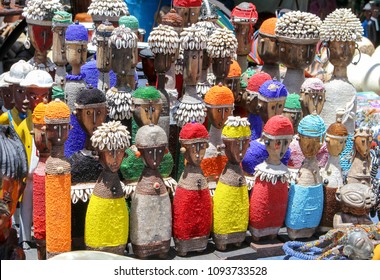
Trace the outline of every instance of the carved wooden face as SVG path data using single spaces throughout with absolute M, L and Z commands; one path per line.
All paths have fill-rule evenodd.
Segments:
M 14 97 L 15 105 L 14 105 L 19 112 L 26 112 L 25 108 L 23 108 L 24 100 L 28 100 L 26 92 L 26 88 L 16 84 L 13 85 L 13 89 Z
M 31 42 L 34 48 L 40 52 L 44 52 L 48 51 L 51 47 L 53 42 L 53 35 L 52 28 L 51 26 L 47 26 L 33 25 L 28 24 L 28 30 Z
M 258 98 L 257 93 L 250 92 L 246 91 L 247 93 L 246 104 L 246 108 L 249 113 L 257 115 L 258 113 L 259 115 L 259 102 Z
M 67 64 L 66 54 L 65 47 L 65 31 L 66 27 L 60 26 L 53 28 L 53 43 L 52 50 L 53 60 L 56 64 L 63 65 Z
M 3 106 L 8 110 L 11 110 L 14 106 L 15 103 L 13 95 L 13 85 L 9 85 L 8 87 L 0 87 L 0 95 L 3 100 L 4 104 Z
M 153 124 L 157 125 L 162 109 L 162 103 L 159 103 L 151 101 L 150 103 L 144 104 L 134 104 L 133 117 L 139 127 L 141 127 L 145 125 Z
M 282 115 L 288 118 L 292 124 L 294 131 L 295 134 L 298 130 L 298 126 L 301 119 L 301 111 L 296 112 L 284 111 L 283 111 Z
M 97 128 L 99 126 L 106 121 L 107 114 L 107 110 L 106 103 L 104 103 L 104 106 L 95 107 L 88 107 L 84 106 L 84 108 L 79 108 L 75 109 L 75 114 L 81 127 L 86 131 L 87 135 L 91 137 L 93 133 Z
M 333 65 L 340 66 L 348 66 L 351 62 L 354 56 L 355 52 L 355 42 L 351 42 L 347 41 L 344 42 L 340 41 L 330 41 L 329 44 L 330 55 L 329 60 Z
M 137 149 L 141 152 L 141 156 L 145 165 L 150 168 L 153 169 L 157 169 L 161 162 L 165 154 L 166 150 L 166 146 L 162 146 L 146 148 L 139 148 Z
M 233 108 L 231 105 L 227 105 L 224 107 L 220 107 L 216 108 L 211 105 L 209 105 L 207 109 L 207 114 L 208 118 L 212 125 L 218 129 L 219 129 L 223 128 L 224 124 L 228 118 L 228 116 L 232 115 Z
M 279 59 L 279 45 L 275 38 L 263 37 L 259 34 L 258 43 L 258 53 L 261 59 L 266 63 L 270 64 L 274 64 L 278 63 Z
M 318 153 L 323 143 L 321 143 L 321 138 L 319 137 L 310 137 L 299 134 L 299 142 L 301 150 L 305 157 L 315 157 Z
M 269 161 L 273 164 L 280 164 L 280 161 L 285 154 L 290 144 L 291 140 L 289 139 L 270 139 L 264 136 L 263 135 L 263 139 L 266 146 L 266 149 L 269 155 L 268 161 Z
M 250 34 L 250 30 L 253 26 L 250 24 L 236 24 L 235 27 L 235 32 L 238 43 L 238 45 L 237 54 L 241 55 L 244 54 L 248 55 L 250 51 L 253 37 Z
M 227 87 L 233 92 L 234 96 L 234 98 L 235 102 L 236 102 L 240 101 L 241 97 L 239 93 L 240 93 L 240 77 L 235 77 L 231 78 L 227 78 L 225 79 Z
M 346 139 L 339 139 L 326 136 L 326 146 L 328 150 L 329 154 L 336 157 L 340 155 L 344 149 L 346 145 Z
M 371 144 L 373 139 L 372 136 L 358 136 L 354 138 L 354 143 L 356 151 L 363 157 L 365 157 L 369 155 L 370 153 Z
M 249 146 L 250 140 L 250 138 L 237 139 L 229 138 L 222 138 L 223 142 L 225 146 L 225 154 L 230 162 L 236 164 L 241 162 Z
M 301 69 L 307 68 L 313 61 L 315 56 L 316 44 L 305 45 L 301 44 L 296 44 L 284 42 L 280 42 L 279 45 L 280 52 L 279 53 L 279 60 L 286 66 L 290 68 Z
M 46 126 L 42 124 L 34 124 L 33 131 L 30 133 L 33 135 L 35 143 L 37 149 L 40 153 L 40 155 L 44 154 L 46 155 L 50 153 L 50 148 L 51 148 L 48 141 L 46 133 Z
M 213 72 L 217 79 L 222 79 L 226 78 L 229 72 L 230 66 L 232 63 L 232 62 L 230 57 L 226 58 L 213 58 L 212 65 Z
M 46 132 L 48 140 L 52 145 L 53 146 L 62 146 L 67 139 L 68 137 L 69 128 L 69 124 L 67 123 L 63 123 L 59 124 L 46 124 Z
M 348 234 L 348 241 L 346 245 L 343 249 L 343 253 L 349 257 L 349 259 L 356 260 L 369 260 L 373 258 L 374 245 L 373 243 L 369 238 L 367 234 L 364 230 L 360 230 L 358 231 L 350 231 Z
M 66 41 L 66 56 L 68 63 L 72 65 L 74 67 L 79 67 L 85 63 L 87 58 L 87 45 L 85 44 L 75 44 L 67 43 Z
M 120 75 L 126 75 L 129 70 L 130 70 L 132 66 L 133 58 L 132 48 L 125 48 L 117 49 L 113 44 L 112 47 L 112 56 L 111 60 L 112 70 L 116 73 Z
M 184 71 L 183 69 L 184 76 L 184 80 L 185 84 L 190 85 L 196 85 L 199 78 L 201 74 L 202 70 L 203 51 L 201 50 L 197 51 L 197 50 L 190 51 L 192 50 L 185 50 L 184 53 Z
M 323 91 L 321 92 L 302 92 L 300 93 L 300 97 L 301 105 L 304 117 L 308 115 L 313 113 L 314 111 L 319 115 L 322 111 L 325 101 L 325 92 Z
M 27 98 L 29 101 L 29 109 L 33 111 L 36 106 L 40 103 L 43 102 L 43 101 L 45 97 L 48 101 L 51 94 L 51 88 L 43 88 L 35 86 L 29 86 L 27 87 L 26 88 L 26 92 Z
M 104 168 L 106 170 L 110 171 L 114 173 L 118 171 L 125 155 L 125 149 L 121 149 L 113 150 L 104 149 L 99 151 L 98 150 L 99 160 Z
M 259 99 L 258 102 L 259 110 L 259 114 L 264 123 L 265 123 L 272 117 L 276 115 L 281 115 L 283 111 L 285 100 L 277 101 L 269 101 L 269 102 Z
M 201 162 L 203 159 L 205 155 L 206 150 L 209 144 L 205 141 L 200 141 L 195 143 L 187 144 L 182 143 L 182 148 L 183 146 L 186 150 L 184 154 L 185 159 L 187 160 L 188 164 L 198 166 L 200 166 Z

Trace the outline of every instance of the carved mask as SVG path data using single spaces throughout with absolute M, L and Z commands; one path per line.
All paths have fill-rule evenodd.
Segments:
M 263 135 L 264 144 L 265 142 L 267 153 L 268 151 L 270 161 L 276 164 L 280 164 L 280 160 L 282 159 L 286 152 L 290 144 L 291 140 L 289 139 L 270 139 L 264 136 Z
M 301 119 L 301 111 L 287 111 L 285 108 L 282 114 L 282 115 L 288 118 L 292 124 L 295 134 L 298 130 L 298 126 Z
M 329 154 L 336 157 L 340 155 L 344 149 L 346 145 L 346 139 L 341 138 L 343 137 L 338 138 L 334 138 L 334 136 L 328 136 L 327 134 L 326 139 L 326 146 L 328 150 Z
M 125 75 L 128 73 L 125 71 L 129 71 L 131 69 L 133 61 L 133 55 L 132 48 L 123 48 L 117 49 L 113 44 L 112 47 L 112 56 L 111 60 L 112 70 L 116 73 L 120 75 Z
M 201 141 L 193 143 L 188 143 L 186 144 L 182 142 L 182 148 L 183 146 L 186 150 L 184 154 L 185 159 L 187 160 L 188 164 L 196 166 L 200 166 L 201 162 L 205 155 L 206 150 L 208 146 L 208 145 L 207 141 Z
M 276 115 L 281 115 L 283 111 L 285 100 L 286 99 L 275 101 L 270 101 L 272 100 L 265 101 L 259 98 L 258 100 L 259 114 L 264 123 L 265 123 L 272 117 Z
M 26 112 L 26 108 L 23 106 L 25 100 L 28 101 L 26 90 L 26 88 L 21 86 L 17 84 L 14 84 L 13 87 L 14 98 L 15 104 L 16 109 L 20 112 Z
M 46 124 L 46 132 L 48 140 L 52 145 L 53 146 L 62 146 L 67 139 L 68 137 L 69 128 L 69 124 L 67 123 L 62 123 L 58 124 Z
M 160 100 L 158 101 L 146 100 L 146 103 L 141 102 L 135 103 L 134 101 L 134 106 L 133 115 L 134 119 L 139 127 L 153 123 L 153 124 L 157 125 L 161 111 L 162 111 L 162 101 Z
M 354 142 L 355 148 L 358 153 L 363 157 L 367 157 L 369 155 L 372 141 L 372 136 L 368 136 L 359 136 L 355 137 Z
M 354 56 L 355 52 L 355 42 L 349 41 L 332 41 L 330 42 L 329 43 L 329 49 L 330 53 L 329 60 L 333 65 L 340 66 L 348 66 L 351 62 Z
M 83 65 L 86 61 L 87 57 L 87 45 L 83 44 L 74 44 L 66 42 L 66 56 L 68 63 L 72 65 L 74 68 L 74 66 L 79 67 Z
M 303 117 L 313 113 L 315 110 L 317 115 L 318 115 L 322 112 L 323 106 L 325 102 L 325 92 L 324 90 L 322 91 L 307 92 L 301 91 L 300 94 L 300 100 L 303 113 Z
M 185 50 L 184 53 L 184 80 L 185 84 L 190 85 L 196 85 L 199 78 L 201 74 L 202 70 L 203 51 L 201 50 Z
M 323 143 L 321 143 L 321 139 L 318 137 L 310 137 L 302 135 L 299 135 L 299 142 L 301 150 L 304 155 L 304 156 L 309 158 L 311 157 L 315 157 L 318 153 Z
M 166 150 L 166 146 L 157 146 L 159 147 L 142 148 L 138 148 L 141 153 L 142 158 L 146 166 L 152 169 L 157 169 L 161 162 L 165 154 Z
M 26 92 L 27 98 L 29 101 L 29 109 L 33 111 L 36 106 L 40 103 L 43 102 L 43 101 L 45 97 L 48 101 L 51 94 L 51 88 L 45 88 L 34 86 L 29 86 L 27 87 L 26 88 Z
M 37 149 L 40 153 L 40 155 L 45 154 L 43 155 L 48 155 L 50 151 L 50 147 L 51 148 L 48 141 L 46 133 L 46 126 L 41 124 L 34 124 L 33 131 L 31 131 L 32 136 L 33 135 L 35 143 Z
M 0 96 L 2 97 L 4 104 L 3 106 L 8 110 L 11 110 L 14 106 L 15 103 L 13 95 L 13 85 L 9 85 L 8 87 L 0 87 Z
M 99 103 L 97 104 L 81 105 L 80 108 L 77 107 L 74 112 L 81 126 L 86 132 L 90 137 L 91 137 L 93 133 L 97 128 L 99 126 L 106 121 L 107 113 L 107 108 L 106 103 Z

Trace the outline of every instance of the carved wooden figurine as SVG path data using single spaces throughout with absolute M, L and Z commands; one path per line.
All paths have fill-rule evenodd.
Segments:
M 247 56 L 250 52 L 253 38 L 254 25 L 255 25 L 258 19 L 258 14 L 256 10 L 256 6 L 252 3 L 242 2 L 234 8 L 231 12 L 231 22 L 234 26 L 234 31 L 235 31 L 238 42 L 237 57 L 237 61 L 241 68 L 243 72 L 247 69 L 248 63 Z
M 323 208 L 323 180 L 319 173 L 319 168 L 316 156 L 323 143 L 326 130 L 323 120 L 317 115 L 312 114 L 305 117 L 301 120 L 298 129 L 300 146 L 305 158 L 295 183 L 290 184 L 288 207 L 285 222 L 287 229 L 289 238 L 293 240 L 299 238 L 307 238 L 312 236 L 321 219 Z
M 214 190 L 219 177 L 223 170 L 227 161 L 227 157 L 223 148 L 222 133 L 222 129 L 227 118 L 232 115 L 232 113 L 234 106 L 234 99 L 232 91 L 228 88 L 219 84 L 220 85 L 213 86 L 207 93 L 204 99 L 207 107 L 208 120 L 211 124 L 210 131 L 210 139 L 208 149 L 207 147 L 205 156 L 201 163 L 201 167 L 205 177 L 208 179 L 210 189 Z
M 227 121 L 223 129 L 222 136 L 223 142 L 225 146 L 225 151 L 228 161 L 219 179 L 213 198 L 213 238 L 216 248 L 221 251 L 225 250 L 228 244 L 232 244 L 239 246 L 245 240 L 249 217 L 249 202 L 247 184 L 242 170 L 240 164 L 248 147 L 250 139 L 250 131 L 249 124 L 246 118 L 234 117 L 230 116 Z
M 292 92 L 299 93 L 301 86 L 304 81 L 304 69 L 308 67 L 314 60 L 316 46 L 319 40 L 319 30 L 322 22 L 318 16 L 310 13 L 298 11 L 292 11 L 285 14 L 277 20 L 276 25 L 275 32 L 279 42 L 279 59 L 287 68 L 286 74 L 283 82 L 289 91 Z
M 207 246 L 212 224 L 212 201 L 207 182 L 200 167 L 200 165 L 205 153 L 209 136 L 207 131 L 203 125 L 198 123 L 188 123 L 182 129 L 180 134 L 181 150 L 184 154 L 187 163 L 176 190 L 173 202 L 173 235 L 177 254 L 183 256 L 192 251 L 203 251 Z
M 70 108 L 63 102 L 56 99 L 48 104 L 45 111 L 46 135 L 51 146 L 51 156 L 46 160 L 45 171 L 45 183 L 46 187 L 45 191 L 46 205 L 46 249 L 48 258 L 60 253 L 71 251 L 71 173 L 70 175 L 71 167 L 64 155 L 64 143 L 68 137 L 70 114 Z
M 98 179 L 102 171 L 102 167 L 99 161 L 99 158 L 90 140 L 95 130 L 101 125 L 106 122 L 107 114 L 107 108 L 106 97 L 104 93 L 98 89 L 91 87 L 81 90 L 74 105 L 76 109 L 73 113 L 77 119 L 78 123 L 86 134 L 86 142 L 84 148 L 72 154 L 69 159 L 71 167 L 72 214 L 72 233 L 73 249 L 85 249 L 84 239 L 85 219 L 89 198 L 93 192 L 95 183 Z
M 351 62 L 354 56 L 357 46 L 356 42 L 360 41 L 362 37 L 363 28 L 359 18 L 349 9 L 336 9 L 325 18 L 320 29 L 320 34 L 321 40 L 327 44 L 329 51 L 329 62 L 334 65 L 334 69 L 332 79 L 341 79 L 347 81 L 347 67 Z
M 262 70 L 277 80 L 280 80 L 279 59 L 279 44 L 275 35 L 275 30 L 277 19 L 275 16 L 264 21 L 260 26 L 258 38 L 258 54 L 261 60 L 263 60 L 264 66 L 263 64 Z
M 109 21 L 117 28 L 119 18 L 125 15 L 129 15 L 129 11 L 126 2 L 122 0 L 91 0 L 91 4 L 88 7 L 88 14 L 91 15 L 92 19 L 95 24 L 96 28 L 104 21 L 107 19 Z
M 364 128 L 356 128 L 354 136 L 354 153 L 351 167 L 347 175 L 347 183 L 360 183 L 365 184 L 369 186 L 371 182 L 371 156 L 370 151 L 373 138 L 371 130 L 368 126 Z
M 152 124 L 141 127 L 136 134 L 136 145 L 143 158 L 145 167 L 132 198 L 130 221 L 130 239 L 132 244 L 133 252 L 137 257 L 142 258 L 153 255 L 157 255 L 161 258 L 165 258 L 170 248 L 170 241 L 172 233 L 172 221 L 171 204 L 167 190 L 161 175 L 157 169 L 165 153 L 167 146 L 167 136 L 165 132 L 161 127 Z
M 342 186 L 337 190 L 336 195 L 336 199 L 340 202 L 341 208 L 341 212 L 336 213 L 333 218 L 333 228 L 344 228 L 349 227 L 355 225 L 370 225 L 374 222 L 370 219 L 369 214 L 370 209 L 376 202 L 376 198 L 370 186 L 360 183 L 349 183 Z
M 185 29 L 181 32 L 180 43 L 181 48 L 184 50 L 184 57 L 183 62 L 184 66 L 183 75 L 185 86 L 185 93 L 183 97 L 179 99 L 176 105 L 177 109 L 174 114 L 174 118 L 176 121 L 178 126 L 183 126 L 187 123 L 194 121 L 201 123 L 205 122 L 206 112 L 206 108 L 204 102 L 196 93 L 196 86 L 201 73 L 203 54 L 203 50 L 206 49 L 206 42 L 207 35 L 204 30 L 194 25 Z
M 269 156 L 264 162 L 256 166 L 255 171 L 255 181 L 250 199 L 250 211 L 249 228 L 253 238 L 256 241 L 263 237 L 269 236 L 271 238 L 275 238 L 284 222 L 287 207 L 289 179 L 289 173 L 287 167 L 280 161 L 286 152 L 293 136 L 293 128 L 289 119 L 280 115 L 271 117 L 264 127 L 262 136 Z
M 183 19 L 183 27 L 187 27 L 190 26 L 198 21 L 198 18 L 200 13 L 202 2 L 201 0 L 174 0 L 173 3 L 173 7 L 177 12 Z
M 129 145 L 129 133 L 126 127 L 122 125 L 119 121 L 112 121 L 107 123 L 103 123 L 93 134 L 91 138 L 92 145 L 98 150 L 99 156 L 99 160 L 104 168 L 97 181 L 87 209 L 85 228 L 85 242 L 88 249 L 110 252 L 116 254 L 123 255 L 128 240 L 129 222 L 129 215 L 123 192 L 117 172 L 124 157 L 125 150 Z
M 36 241 L 38 255 L 38 259 L 46 260 L 46 221 L 45 198 L 45 171 L 46 161 L 50 155 L 50 148 L 46 134 L 46 129 L 45 115 L 47 104 L 47 100 L 40 103 L 34 108 L 32 118 L 33 130 L 29 132 L 33 135 L 35 144 L 39 154 L 39 162 L 33 173 L 33 214 L 34 238 Z
M 319 231 L 326 232 L 333 227 L 333 218 L 336 213 L 340 211 L 340 207 L 339 203 L 336 199 L 336 191 L 343 186 L 343 178 L 339 155 L 341 154 L 345 147 L 348 134 L 346 127 L 341 122 L 341 115 L 337 115 L 337 122 L 329 126 L 326 133 L 326 137 L 327 149 L 329 153 L 329 158 L 327 164 L 321 170 L 321 175 L 324 181 L 324 202 L 322 219 L 319 227 Z
M 38 0 L 34 1 L 28 1 L 27 5 L 24 9 L 23 16 L 25 17 L 28 24 L 28 35 L 31 40 L 26 42 L 26 46 L 29 47 L 31 42 L 35 50 L 34 57 L 29 61 L 34 67 L 48 72 L 54 75 L 55 65 L 48 58 L 47 54 L 53 43 L 53 38 L 52 21 L 55 11 L 63 11 L 63 6 L 60 2 L 52 0 Z

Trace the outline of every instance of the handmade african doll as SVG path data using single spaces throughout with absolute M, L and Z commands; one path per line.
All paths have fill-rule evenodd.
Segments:
M 51 48 L 53 44 L 53 39 L 52 20 L 56 11 L 63 11 L 63 5 L 59 1 L 49 0 L 36 0 L 34 1 L 28 1 L 26 7 L 24 8 L 23 15 L 26 19 L 28 26 L 28 39 L 25 44 L 28 49 L 32 43 L 35 50 L 33 58 L 28 62 L 34 66 L 34 68 L 46 71 L 54 75 L 55 65 L 48 57 L 48 52 Z
M 222 137 L 225 147 L 225 151 L 228 161 L 223 171 L 220 176 L 213 198 L 213 240 L 217 249 L 222 251 L 225 250 L 228 244 L 232 244 L 239 246 L 245 240 L 249 217 L 249 202 L 248 191 L 245 177 L 241 168 L 240 163 L 248 147 L 250 139 L 250 131 L 249 124 L 246 118 L 234 117 L 230 116 L 226 122 L 222 132 Z
M 282 114 L 284 106 L 285 100 L 288 94 L 286 87 L 281 83 L 277 81 L 272 80 L 268 80 L 261 85 L 259 89 L 257 97 L 258 101 L 258 113 L 261 119 L 264 124 L 273 116 Z M 248 149 L 242 161 L 242 167 L 245 173 L 252 175 L 254 174 L 254 170 L 256 166 L 264 161 L 268 156 L 263 139 L 259 138 L 251 141 Z M 288 156 L 289 152 L 284 155 L 283 163 L 287 163 Z M 252 185 L 254 180 L 250 179 L 249 185 Z M 250 78 L 252 79 L 255 75 Z
M 46 243 L 47 259 L 57 254 L 69 251 L 71 250 L 71 176 L 71 167 L 69 162 L 64 156 L 64 143 L 68 136 L 70 113 L 70 108 L 62 101 L 56 99 L 47 105 L 45 113 L 46 130 L 45 132 L 51 148 L 50 153 L 50 157 L 46 160 L 45 171 L 45 183 L 46 223 Z
M 370 186 L 360 183 L 349 183 L 345 185 L 340 186 L 336 193 L 336 198 L 339 203 L 341 207 L 341 211 L 337 213 L 333 216 L 333 228 L 344 228 L 355 225 L 370 225 L 374 222 L 370 219 L 369 214 L 370 209 L 376 202 L 376 198 Z
M 28 170 L 29 170 L 25 188 L 20 205 L 20 218 L 21 216 L 20 225 L 20 243 L 25 241 L 30 242 L 32 237 L 32 233 L 31 231 L 33 219 L 33 173 L 39 161 L 39 157 L 34 138 L 31 133 L 33 129 L 33 116 L 29 112 L 27 116 L 19 125 L 16 130 L 25 147 L 28 159 Z M 34 110 L 37 105 L 45 100 L 49 100 L 51 95 L 51 89 L 53 84 L 53 80 L 49 73 L 43 70 L 33 70 L 19 83 L 25 90 L 28 101 L 30 112 Z
M 320 28 L 320 33 L 321 41 L 325 42 L 329 50 L 329 60 L 332 65 L 334 65 L 334 69 L 332 79 L 341 79 L 347 81 L 347 66 L 352 62 L 357 46 L 356 42 L 361 41 L 363 30 L 363 28 L 359 18 L 349 9 L 336 9 L 325 18 Z
M 365 184 L 369 186 L 371 182 L 371 156 L 370 151 L 371 145 L 373 138 L 371 130 L 368 126 L 363 128 L 357 128 L 354 135 L 353 139 L 354 143 L 354 147 L 352 163 L 351 167 L 347 175 L 347 183 L 361 183 Z
M 75 111 L 73 112 L 79 124 L 86 134 L 86 142 L 84 148 L 72 154 L 69 159 L 71 167 L 72 215 L 72 233 L 73 249 L 85 249 L 84 238 L 84 229 L 86 212 L 89 198 L 93 192 L 95 183 L 98 179 L 103 169 L 99 161 L 99 157 L 90 141 L 94 131 L 101 125 L 106 122 L 107 114 L 107 106 L 105 94 L 101 90 L 91 87 L 81 90 L 77 97 L 75 104 Z
M 109 21 L 116 27 L 118 25 L 118 21 L 120 17 L 125 15 L 129 15 L 129 11 L 126 2 L 122 0 L 91 0 L 91 4 L 88 7 L 88 13 L 91 17 L 97 28 L 101 23 L 107 19 Z
M 11 125 L 15 129 L 27 117 L 28 113 L 28 102 L 25 90 L 24 88 L 20 86 L 20 83 L 33 68 L 30 64 L 23 60 L 19 60 L 19 61 L 12 65 L 9 72 L 8 71 L 4 78 L 4 82 L 8 83 L 12 90 L 12 94 L 13 98 L 10 102 L 14 103 L 14 107 L 3 113 L 0 117 L 0 124 L 7 124 Z
M 167 135 L 161 127 L 151 124 L 142 127 L 137 131 L 135 143 L 143 159 L 145 167 L 143 171 L 132 198 L 130 220 L 130 238 L 132 245 L 133 252 L 137 257 L 142 258 L 153 255 L 157 255 L 161 258 L 165 258 L 170 248 L 170 243 L 172 232 L 172 223 L 171 202 L 162 177 L 157 169 L 165 153 L 167 146 Z
M 187 27 L 190 26 L 198 21 L 198 18 L 200 13 L 202 2 L 201 0 L 174 0 L 173 3 L 173 7 L 177 12 L 183 19 L 183 27 Z
M 326 232 L 333 227 L 333 218 L 336 213 L 340 211 L 340 207 L 339 203 L 336 199 L 336 193 L 339 188 L 343 186 L 343 178 L 339 155 L 344 150 L 346 141 L 348 134 L 346 127 L 341 122 L 341 115 L 337 115 L 337 121 L 328 127 L 325 140 L 329 154 L 329 158 L 325 167 L 321 168 L 321 175 L 325 183 L 324 188 L 324 202 L 322 219 L 319 227 L 319 231 Z
M 72 66 L 71 74 L 67 74 L 64 89 L 65 101 L 69 107 L 72 114 L 75 109 L 75 103 L 80 91 L 84 89 L 86 86 L 84 79 L 84 74 L 81 73 L 80 68 L 86 61 L 87 57 L 88 32 L 85 26 L 76 22 L 76 23 L 69 25 L 66 30 L 65 37 L 66 59 L 68 63 Z M 85 133 L 79 124 L 76 117 L 73 113 L 70 118 L 70 124 L 72 128 L 69 132 L 68 139 L 65 143 L 64 150 L 65 148 L 65 156 L 69 158 L 74 153 L 80 150 L 84 147 L 86 139 L 86 135 Z
M 212 201 L 207 182 L 200 167 L 200 164 L 205 154 L 209 135 L 207 131 L 203 125 L 198 123 L 188 123 L 182 129 L 180 133 L 181 152 L 183 153 L 187 163 L 177 186 L 173 202 L 173 235 L 177 254 L 183 256 L 192 251 L 203 251 L 207 246 L 212 224 Z
M 284 16 L 279 18 L 276 23 L 275 32 L 279 45 L 279 61 L 287 67 L 286 74 L 283 82 L 289 91 L 292 92 L 299 93 L 301 86 L 304 81 L 304 69 L 308 67 L 314 60 L 316 50 L 316 46 L 319 40 L 319 30 L 322 23 L 321 19 L 317 16 L 311 13 L 298 11 L 290 11 L 292 12 L 285 13 Z
M 88 249 L 110 252 L 116 254 L 123 255 L 128 240 L 129 222 L 129 214 L 124 195 L 117 172 L 124 157 L 125 150 L 129 145 L 129 133 L 126 127 L 122 125 L 119 121 L 113 121 L 104 123 L 95 130 L 91 138 L 92 145 L 98 149 L 99 159 L 104 168 L 95 185 L 87 210 L 85 225 L 85 242 Z
M 263 237 L 268 236 L 271 238 L 275 238 L 284 223 L 288 199 L 289 173 L 286 166 L 280 161 L 287 150 L 293 135 L 293 128 L 289 119 L 280 115 L 271 117 L 264 127 L 262 136 L 269 156 L 264 162 L 256 166 L 255 171 L 255 181 L 250 198 L 250 208 L 249 229 L 254 240 L 258 240 Z
M 238 43 L 237 54 L 237 59 L 238 63 L 244 72 L 247 68 L 248 63 L 247 56 L 250 52 L 253 39 L 254 26 L 258 18 L 258 14 L 256 10 L 256 6 L 252 3 L 242 2 L 234 8 L 231 12 L 231 22 L 234 26 L 234 29 Z
M 271 18 L 267 19 L 260 25 L 258 37 L 258 54 L 260 58 L 264 63 L 262 70 L 277 80 L 280 80 L 279 61 L 279 44 L 276 38 L 275 29 L 277 20 L 276 16 Z
M 209 133 L 210 135 L 209 145 L 207 149 L 204 158 L 201 163 L 201 167 L 205 177 L 208 179 L 210 189 L 214 190 L 219 177 L 223 170 L 227 161 L 227 157 L 223 148 L 222 133 L 222 129 L 226 120 L 232 113 L 234 106 L 234 99 L 232 91 L 228 88 L 219 84 L 220 85 L 213 86 L 207 93 L 204 99 L 207 109 L 208 120 L 211 124 Z
M 40 103 L 34 108 L 32 118 L 33 130 L 29 132 L 33 135 L 35 144 L 39 154 L 39 162 L 33 173 L 33 225 L 34 227 L 33 232 L 34 238 L 36 241 L 38 255 L 38 259 L 46 259 L 46 222 L 45 199 L 45 167 L 47 158 L 50 156 L 50 149 L 46 135 L 46 129 L 45 115 L 47 104 L 47 100 L 43 100 L 45 101 Z
M 303 118 L 300 122 L 298 128 L 300 146 L 305 158 L 301 167 L 295 183 L 291 183 L 289 192 L 288 205 L 285 222 L 287 229 L 289 238 L 293 240 L 299 238 L 308 238 L 313 235 L 321 219 L 323 208 L 323 180 L 319 173 L 319 168 L 316 156 L 323 143 L 326 130 L 323 120 L 317 115 L 312 114 Z

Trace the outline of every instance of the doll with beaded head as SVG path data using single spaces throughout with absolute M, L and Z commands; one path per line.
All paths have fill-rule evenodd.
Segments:
M 170 248 L 170 242 L 172 234 L 172 214 L 170 198 L 163 180 L 158 170 L 160 164 L 166 151 L 168 142 L 166 132 L 159 126 L 151 124 L 141 127 L 137 132 L 135 142 L 143 160 L 145 166 L 141 176 L 137 184 L 136 189 L 132 196 L 130 220 L 130 238 L 134 254 L 139 258 L 143 258 L 157 254 L 160 258 L 165 258 Z
M 126 127 L 122 125 L 119 121 L 112 121 L 107 123 L 104 123 L 95 130 L 91 138 L 92 146 L 98 150 L 99 156 L 99 160 L 103 166 L 103 170 L 96 183 L 87 210 L 85 222 L 85 243 L 88 249 L 110 252 L 116 254 L 123 255 L 128 240 L 129 220 L 129 215 L 127 206 L 125 201 L 124 194 L 117 171 L 118 171 L 125 154 L 125 150 L 129 145 L 129 133 Z
M 249 213 L 249 202 L 247 184 L 242 170 L 240 164 L 248 147 L 250 139 L 250 133 L 249 122 L 244 118 L 230 116 L 226 122 L 222 132 L 222 139 L 225 146 L 225 151 L 228 161 L 223 171 L 220 176 L 213 198 L 213 239 L 217 249 L 223 251 L 228 244 L 234 244 L 239 247 L 245 239 L 246 233 L 248 227 Z
M 243 102 L 240 87 L 240 77 L 242 73 L 240 66 L 236 60 L 232 60 L 232 62 L 230 66 L 229 72 L 225 80 L 226 86 L 232 91 L 234 95 L 235 105 L 234 115 L 237 116 L 245 116 L 246 114 L 246 110 L 244 106 L 243 108 Z
M 317 115 L 321 114 L 326 99 L 325 94 L 326 91 L 323 83 L 320 79 L 316 78 L 307 78 L 302 85 L 300 91 L 300 98 L 303 115 L 303 117 L 316 112 Z
M 80 91 L 74 104 L 75 108 L 73 113 L 77 120 L 80 127 L 85 133 L 86 142 L 84 148 L 72 154 L 69 158 L 71 166 L 72 198 L 72 232 L 73 248 L 85 248 L 84 239 L 84 232 L 86 211 L 88 204 L 88 200 L 93 191 L 95 183 L 99 177 L 102 171 L 102 165 L 100 164 L 98 155 L 96 154 L 96 150 L 93 146 L 90 139 L 93 135 L 94 131 L 101 125 L 106 122 L 107 114 L 107 106 L 105 93 L 98 89 L 91 86 Z
M 325 141 L 329 154 L 329 158 L 327 164 L 321 168 L 321 175 L 324 181 L 324 202 L 322 218 L 318 229 L 319 231 L 326 232 L 333 227 L 333 220 L 334 214 L 340 211 L 340 205 L 336 198 L 336 193 L 339 188 L 343 186 L 343 179 L 342 170 L 339 157 L 345 147 L 348 134 L 347 128 L 342 123 L 342 115 L 337 114 L 337 121 L 329 126 L 326 132 L 326 137 Z
M 256 166 L 255 171 L 255 181 L 250 199 L 250 208 L 249 229 L 254 240 L 259 240 L 260 238 L 268 236 L 274 239 L 284 223 L 288 199 L 289 173 L 287 167 L 280 161 L 287 150 L 293 135 L 293 128 L 289 119 L 280 115 L 271 117 L 264 127 L 262 136 L 269 156 L 264 162 Z
M 187 163 L 177 186 L 173 202 L 173 234 L 176 250 L 178 255 L 185 255 L 191 251 L 201 251 L 206 249 L 211 229 L 212 221 L 212 201 L 207 182 L 200 167 L 200 164 L 205 154 L 209 135 L 207 131 L 203 125 L 198 123 L 188 123 L 181 130 L 179 140 L 182 146 L 181 151 L 183 153 Z
M 371 144 L 373 140 L 372 132 L 369 127 L 362 127 L 356 129 L 353 139 L 354 143 L 354 153 L 351 167 L 347 175 L 347 183 L 360 183 L 368 185 L 372 184 L 371 183 L 371 153 L 370 155 Z
M 214 189 L 219 176 L 222 172 L 227 160 L 223 147 L 222 134 L 222 129 L 227 119 L 232 113 L 234 106 L 234 99 L 232 91 L 228 88 L 220 84 L 212 87 L 206 94 L 204 100 L 206 104 L 208 120 L 211 124 L 209 133 L 210 135 L 209 145 L 204 158 L 201 163 L 202 170 L 206 178 L 208 178 L 209 188 Z
M 285 100 L 288 94 L 286 87 L 280 82 L 273 80 L 266 80 L 260 87 L 257 94 L 257 114 L 261 119 L 254 118 L 257 124 L 261 122 L 261 126 L 267 122 L 269 118 L 273 117 L 273 116 L 282 114 L 284 107 Z M 263 139 L 259 137 L 258 139 L 252 140 L 242 162 L 242 167 L 245 173 L 252 175 L 256 166 L 264 161 L 268 156 Z M 261 136 L 261 130 L 262 129 L 253 128 L 251 124 L 251 127 L 255 133 L 260 133 L 254 137 Z M 283 163 L 287 163 L 289 151 L 284 156 Z M 249 184 L 252 184 L 251 179 Z M 254 74 L 251 79 L 255 76 Z
M 294 183 L 290 183 L 288 205 L 285 222 L 287 229 L 289 238 L 293 240 L 299 238 L 308 238 L 313 235 L 321 219 L 323 208 L 323 180 L 319 172 L 318 162 L 316 156 L 323 143 L 326 130 L 323 120 L 317 115 L 311 114 L 302 119 L 298 127 L 299 139 L 300 147 L 305 158 Z
M 46 126 L 45 130 L 46 136 L 49 142 L 50 150 L 50 157 L 46 160 L 45 171 L 45 187 L 46 219 L 46 249 L 48 258 L 60 253 L 71 251 L 71 168 L 70 164 L 64 156 L 64 143 L 67 139 L 69 130 L 70 110 L 66 104 L 58 99 L 56 99 L 48 104 L 45 111 L 45 118 Z

